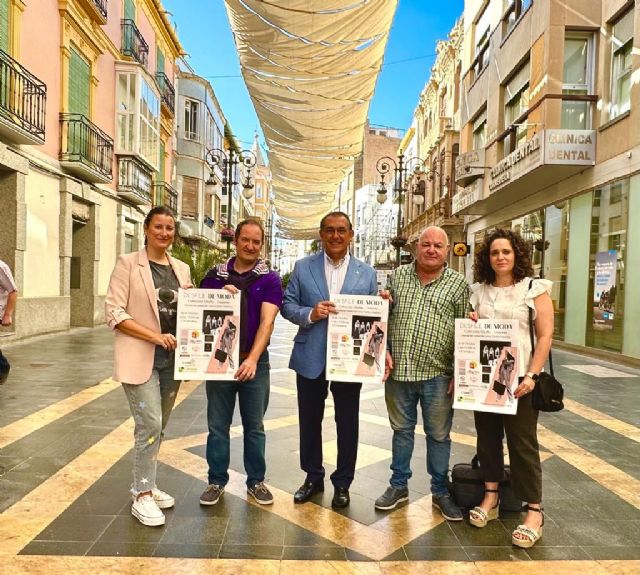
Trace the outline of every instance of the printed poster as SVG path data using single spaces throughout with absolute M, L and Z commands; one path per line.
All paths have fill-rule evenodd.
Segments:
M 388 278 L 394 270 L 376 270 L 377 287 L 379 291 L 387 289 Z
M 240 308 L 240 294 L 233 294 L 223 289 L 180 289 L 178 297 L 177 333 L 177 344 L 174 377 L 181 380 L 232 380 L 239 364 Z
M 609 251 L 596 253 L 595 260 L 594 294 L 593 303 L 593 326 L 595 330 L 605 331 L 614 329 L 614 317 L 616 294 L 617 250 L 611 250 Z
M 328 322 L 326 376 L 328 381 L 375 383 L 381 383 L 384 374 L 386 351 L 389 301 L 377 296 L 332 294 L 330 298 L 337 308 L 338 312 L 330 315 Z
M 454 409 L 463 409 L 508 414 L 515 414 L 517 410 L 517 399 L 512 395 L 518 385 L 518 336 L 519 320 L 480 319 L 476 323 L 469 319 L 455 319 L 455 338 Z

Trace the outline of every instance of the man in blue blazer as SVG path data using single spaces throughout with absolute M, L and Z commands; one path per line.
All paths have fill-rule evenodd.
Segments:
M 372 267 L 350 256 L 348 249 L 354 234 L 349 216 L 342 212 L 333 212 L 326 215 L 320 223 L 320 236 L 323 246 L 323 251 L 298 261 L 291 275 L 284 297 L 282 316 L 299 326 L 289 365 L 296 373 L 300 436 L 300 460 L 302 470 L 306 472 L 305 482 L 294 495 L 295 503 L 303 503 L 316 493 L 324 491 L 324 474 L 322 447 L 322 423 L 329 384 L 325 377 L 328 316 L 338 310 L 330 300 L 330 294 L 377 295 L 376 273 Z M 359 421 L 359 400 L 362 383 L 331 382 L 330 388 L 334 399 L 338 450 L 336 470 L 330 475 L 334 489 L 333 508 L 345 508 L 349 503 L 349 488 L 354 477 L 358 443 Z

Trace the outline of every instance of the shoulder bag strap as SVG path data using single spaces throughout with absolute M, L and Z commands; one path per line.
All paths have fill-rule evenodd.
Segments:
M 531 307 L 527 306 L 528 307 L 529 325 L 529 331 L 531 343 L 531 355 L 533 356 L 535 349 L 534 332 L 534 328 L 533 311 Z M 553 377 L 554 374 L 552 356 L 551 349 L 549 351 L 548 357 L 550 373 Z M 530 279 L 529 290 L 531 289 L 533 283 L 533 279 Z

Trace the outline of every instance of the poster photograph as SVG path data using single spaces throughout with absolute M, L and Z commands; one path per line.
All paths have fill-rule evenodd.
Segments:
M 384 374 L 386 350 L 389 302 L 378 296 L 332 294 L 331 298 L 338 310 L 336 314 L 331 314 L 328 321 L 326 376 L 329 381 L 352 382 L 366 382 L 381 383 Z
M 596 253 L 595 260 L 594 294 L 593 301 L 593 326 L 595 330 L 605 331 L 614 329 L 614 317 L 616 298 L 617 251 L 614 250 Z
M 475 322 L 469 319 L 455 319 L 455 336 L 454 409 L 461 409 L 510 414 L 515 414 L 517 410 L 517 400 L 513 394 L 518 385 L 518 320 L 481 319 Z
M 174 377 L 181 380 L 232 380 L 239 364 L 240 294 L 232 294 L 226 290 L 198 289 L 180 290 L 178 298 L 177 331 L 177 344 Z

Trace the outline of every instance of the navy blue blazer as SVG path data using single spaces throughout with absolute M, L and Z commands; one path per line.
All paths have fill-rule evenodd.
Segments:
M 306 378 L 313 379 L 319 377 L 325 368 L 326 360 L 327 333 L 328 321 L 324 319 L 314 323 L 309 322 L 310 312 L 319 301 L 330 299 L 324 268 L 324 251 L 297 261 L 285 292 L 281 315 L 288 320 L 300 327 L 294 339 L 294 345 L 289 364 L 289 368 Z M 378 295 L 377 282 L 375 269 L 351 255 L 341 294 L 366 295 Z

